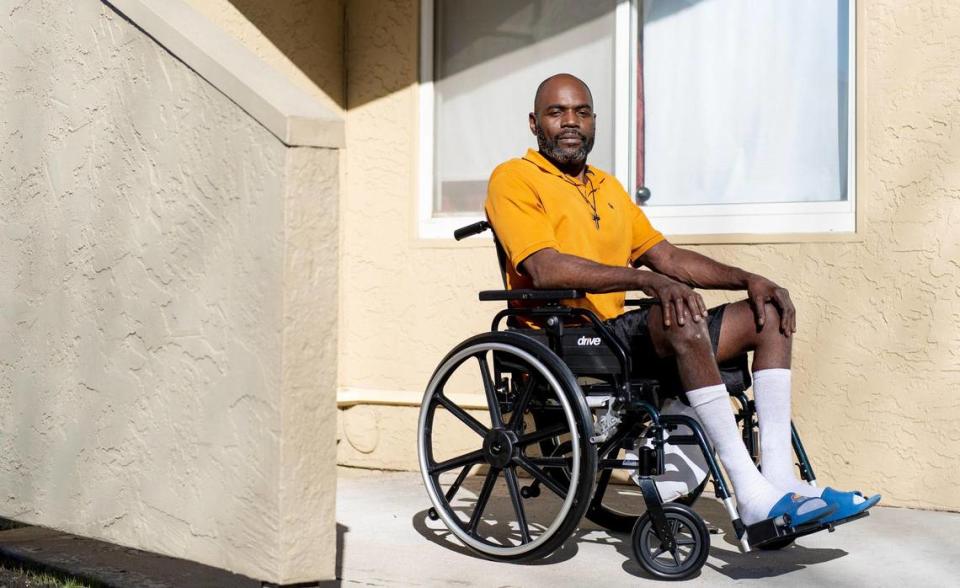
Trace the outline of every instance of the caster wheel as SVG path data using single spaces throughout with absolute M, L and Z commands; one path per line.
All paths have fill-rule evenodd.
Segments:
M 436 511 L 435 508 L 432 507 L 427 510 L 427 515 L 430 520 L 435 521 L 439 519 L 439 516 Z
M 520 493 L 522 497 L 526 499 L 539 497 L 540 493 L 540 490 L 538 486 L 534 485 L 525 486 L 520 489 Z
M 640 517 L 634 528 L 632 536 L 632 545 L 635 558 L 644 570 L 656 578 L 666 580 L 678 580 L 687 578 L 698 572 L 705 563 L 709 550 L 710 540 L 708 531 L 701 517 L 688 507 L 673 503 L 669 503 L 662 506 L 667 522 L 676 544 L 672 549 L 664 547 L 654 531 L 652 519 L 648 513 Z

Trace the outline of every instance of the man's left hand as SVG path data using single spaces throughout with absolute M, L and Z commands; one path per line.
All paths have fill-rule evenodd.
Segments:
M 788 291 L 770 280 L 761 276 L 753 275 L 747 282 L 748 299 L 753 309 L 756 319 L 758 330 L 763 327 L 767 319 L 766 312 L 766 303 L 771 303 L 779 312 L 780 323 L 778 328 L 782 334 L 787 337 L 796 332 L 796 312 Z M 770 320 L 776 318 L 771 316 Z

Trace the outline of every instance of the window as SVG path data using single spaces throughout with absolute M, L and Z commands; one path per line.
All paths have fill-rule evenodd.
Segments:
M 614 172 L 630 192 L 645 185 L 653 196 L 643 205 L 656 226 L 668 234 L 849 232 L 854 230 L 853 75 L 853 0 L 822 2 L 715 0 L 487 0 L 424 0 L 423 5 L 420 179 L 420 237 L 449 238 L 453 229 L 481 217 L 487 179 L 494 166 L 537 145 L 526 126 L 535 87 L 544 77 L 565 70 L 586 80 L 594 94 L 598 137 L 589 163 Z

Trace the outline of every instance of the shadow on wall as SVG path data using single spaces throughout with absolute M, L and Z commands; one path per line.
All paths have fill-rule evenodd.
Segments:
M 417 67 L 401 57 L 418 53 L 417 35 L 408 35 L 409 28 L 419 26 L 419 0 L 276 0 L 266 3 L 261 0 L 229 0 L 233 6 L 316 85 L 342 108 L 355 108 L 401 90 L 417 82 Z M 566 14 L 577 8 L 583 19 L 600 18 L 601 12 L 615 9 L 616 2 L 610 1 L 610 8 L 581 6 L 580 0 L 493 0 L 481 4 L 473 0 L 420 0 L 444 2 L 440 10 L 469 15 L 471 19 L 488 20 L 494 16 L 504 22 L 483 24 L 482 30 L 496 30 L 496 38 L 458 38 L 450 41 L 456 57 L 447 66 L 446 76 L 478 64 L 477 55 L 486 61 L 525 46 L 532 31 L 512 30 L 518 23 L 529 22 L 531 26 L 548 27 L 550 36 L 562 34 L 565 29 L 581 24 L 568 18 L 552 19 L 551 14 Z M 661 18 L 701 1 L 685 0 L 671 3 L 656 2 L 650 9 L 652 18 Z M 398 57 L 395 66 L 379 71 L 356 70 L 367 66 L 374 69 L 383 68 L 382 60 L 366 60 L 363 55 L 375 53 L 382 57 L 392 45 L 397 50 L 388 52 Z M 377 77 L 378 84 L 350 84 L 353 75 Z M 335 43 L 326 37 L 337 29 L 342 35 Z M 491 3 L 504 4 L 499 10 L 489 10 Z M 473 50 L 482 42 L 483 52 Z M 332 22 L 339 22 L 343 26 L 331 26 Z
M 273 0 L 267 3 L 260 0 L 229 0 L 231 4 L 320 89 L 342 108 L 346 108 L 344 60 L 344 38 L 342 24 L 345 18 L 347 0 Z

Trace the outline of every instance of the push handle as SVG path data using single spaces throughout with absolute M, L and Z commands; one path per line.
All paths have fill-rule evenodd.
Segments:
M 478 222 L 462 227 L 454 231 L 454 238 L 458 241 L 463 239 L 483 232 L 490 228 L 489 221 L 483 220 Z
M 650 189 L 644 186 L 640 186 L 642 187 L 638 187 L 635 196 L 636 202 L 641 206 L 646 204 L 650 199 L 652 195 Z

